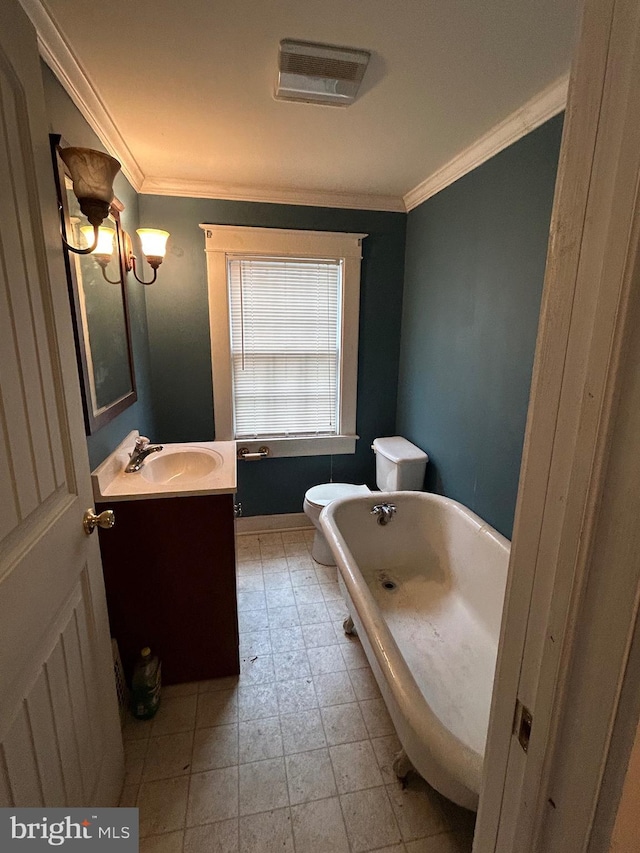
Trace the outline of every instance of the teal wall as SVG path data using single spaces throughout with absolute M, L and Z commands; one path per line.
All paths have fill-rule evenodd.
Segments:
M 559 115 L 408 214 L 397 421 L 398 431 L 430 453 L 425 487 L 463 502 L 505 535 L 511 537 L 529 393 L 562 124 Z
M 246 515 L 300 512 L 305 492 L 310 486 L 329 480 L 333 465 L 333 479 L 375 485 L 375 467 L 370 445 L 373 438 L 394 433 L 402 298 L 406 218 L 405 214 L 141 195 L 139 201 L 141 226 L 164 228 L 171 232 L 168 255 L 159 271 L 158 282 L 146 293 L 156 431 L 152 437 L 156 441 L 212 440 L 214 433 L 206 265 L 203 233 L 198 223 L 360 232 L 370 234 L 363 243 L 358 380 L 357 432 L 360 436 L 355 455 L 276 459 L 238 465 L 239 497 Z
M 137 283 L 130 273 L 127 284 L 127 292 L 131 323 L 132 345 L 136 376 L 138 400 L 111 422 L 87 438 L 91 469 L 97 466 L 120 442 L 133 429 L 139 429 L 142 434 L 155 432 L 150 387 L 150 367 L 145 298 L 145 288 Z M 69 145 L 105 150 L 100 141 L 73 103 L 48 67 L 42 62 L 42 70 L 50 132 L 60 134 Z M 138 195 L 120 172 L 114 183 L 114 193 L 126 205 L 122 215 L 122 222 L 126 231 L 133 234 L 138 226 Z

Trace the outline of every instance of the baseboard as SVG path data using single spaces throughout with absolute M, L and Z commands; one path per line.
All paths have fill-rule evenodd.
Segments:
M 237 535 L 261 533 L 262 532 L 275 532 L 295 529 L 306 528 L 312 530 L 313 526 L 304 512 L 299 513 L 293 513 L 243 517 L 237 519 L 235 523 Z

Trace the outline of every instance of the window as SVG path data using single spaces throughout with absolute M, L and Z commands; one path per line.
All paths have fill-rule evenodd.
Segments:
M 272 457 L 354 452 L 360 267 L 362 234 L 353 234 L 202 225 L 206 238 L 216 434 L 217 439 L 237 439 L 252 451 L 266 443 Z

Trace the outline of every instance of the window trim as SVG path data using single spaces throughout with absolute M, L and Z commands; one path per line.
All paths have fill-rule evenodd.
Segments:
M 362 240 L 369 235 L 360 233 L 328 232 L 252 227 L 199 224 L 205 236 L 214 403 L 215 436 L 217 440 L 235 440 L 233 433 L 233 392 L 227 274 L 227 260 L 229 255 L 250 254 L 283 257 L 335 258 L 343 261 L 340 384 L 339 418 L 340 434 L 335 436 L 276 438 L 240 440 L 251 452 L 267 444 L 271 457 L 321 455 L 355 453 L 358 346 Z

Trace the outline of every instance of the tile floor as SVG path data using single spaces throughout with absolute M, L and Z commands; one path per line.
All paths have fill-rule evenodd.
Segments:
M 124 726 L 127 776 L 121 804 L 140 807 L 141 853 L 439 853 L 470 853 L 474 815 L 447 802 L 416 776 L 404 791 L 391 771 L 392 756 L 401 747 L 358 639 L 346 636 L 341 628 L 346 612 L 333 569 L 316 564 L 309 555 L 313 531 L 299 531 L 237 537 L 241 676 L 164 688 L 162 705 L 155 719 L 144 723 L 132 719 Z

